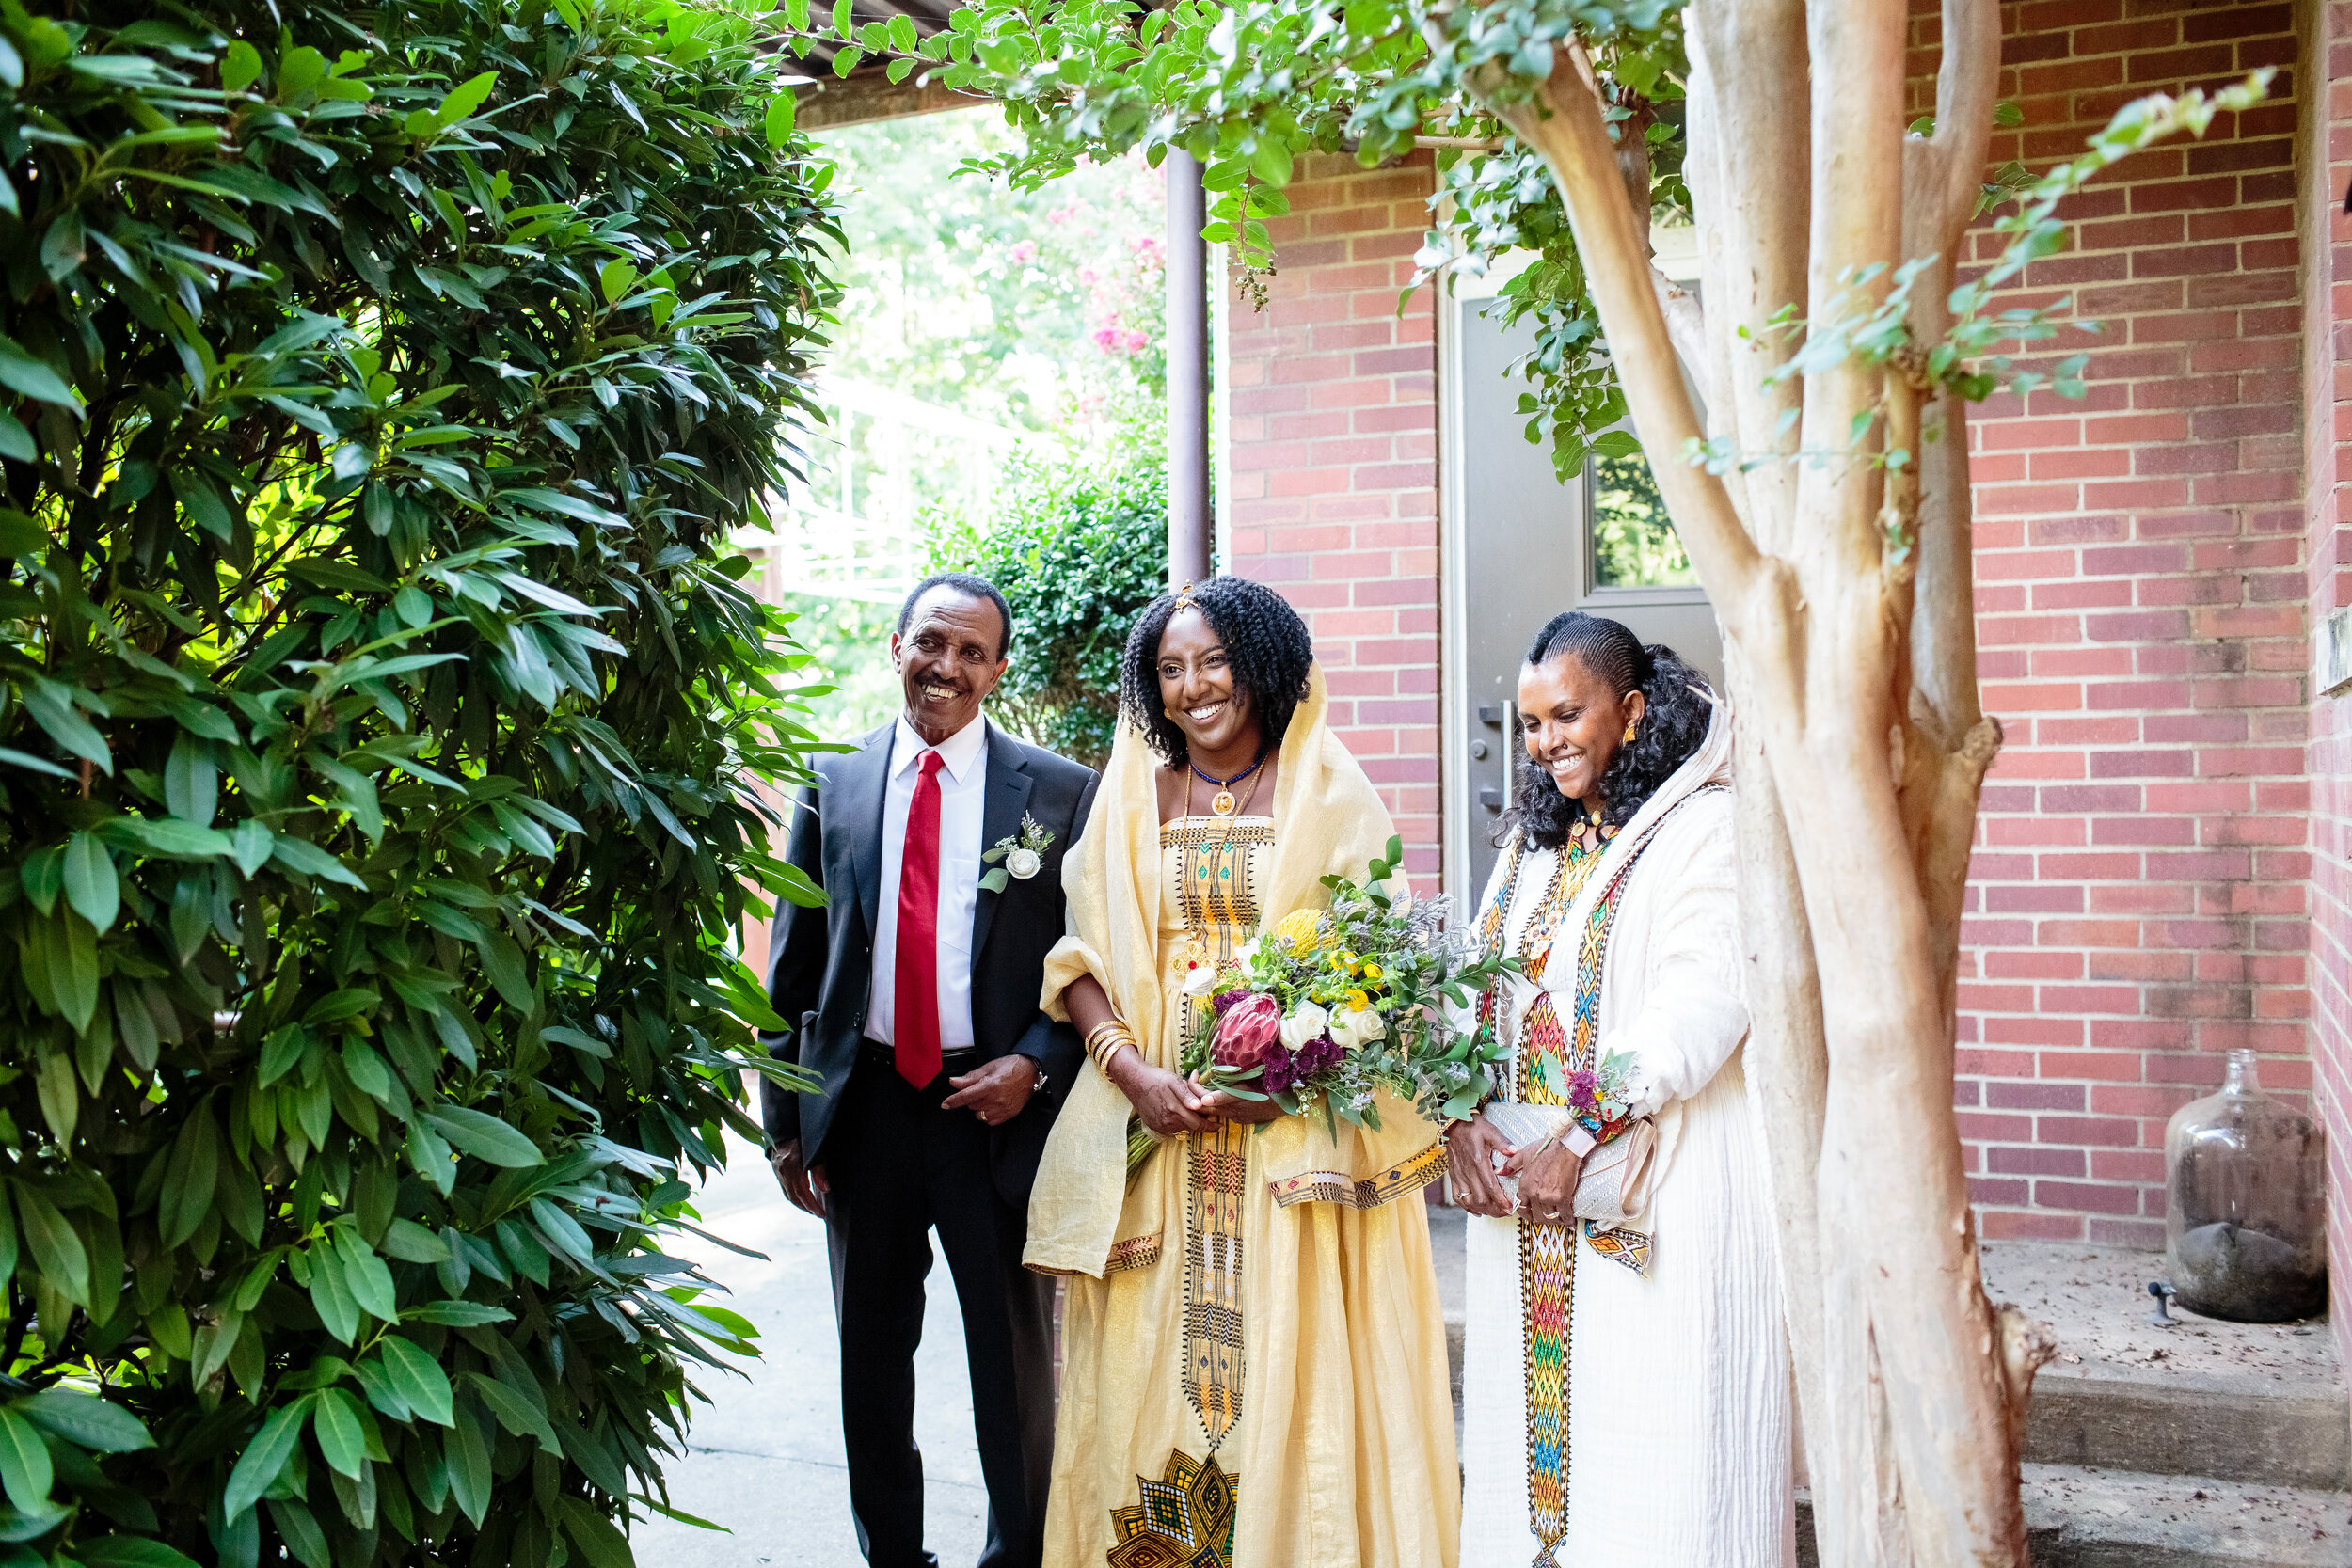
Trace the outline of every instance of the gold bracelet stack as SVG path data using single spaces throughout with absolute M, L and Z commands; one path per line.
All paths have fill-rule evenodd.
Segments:
M 1135 1047 L 1140 1056 L 1140 1047 L 1135 1036 L 1122 1020 L 1112 1018 L 1098 1025 L 1085 1037 L 1085 1050 L 1107 1078 L 1111 1062 L 1122 1048 Z

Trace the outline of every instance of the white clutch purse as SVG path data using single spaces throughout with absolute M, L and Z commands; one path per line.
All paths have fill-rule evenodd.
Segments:
M 1595 1148 L 1584 1157 L 1572 1206 L 1574 1216 L 1613 1227 L 1641 1228 L 1646 1220 L 1658 1138 L 1653 1121 L 1644 1117 L 1611 1142 Z M 1482 1113 L 1513 1148 L 1530 1151 L 1558 1137 L 1573 1121 L 1573 1114 L 1565 1107 L 1495 1101 Z M 1518 1180 L 1505 1176 L 1502 1182 L 1516 1203 Z

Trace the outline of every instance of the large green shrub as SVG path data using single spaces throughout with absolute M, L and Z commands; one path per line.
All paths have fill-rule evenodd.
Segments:
M 933 542 L 932 569 L 972 571 L 997 584 L 1013 609 L 1016 631 L 1010 667 L 989 702 L 1001 722 L 1032 741 L 1093 768 L 1106 763 L 1116 727 L 1120 657 L 1134 619 L 1168 586 L 1167 478 L 1164 451 L 1138 441 L 1112 464 L 1083 460 L 1050 465 L 1017 457 L 986 518 L 961 519 L 942 528 Z
M 716 1164 L 723 1127 L 756 1133 L 734 1102 L 763 1005 L 726 948 L 750 902 L 742 878 L 807 896 L 771 859 L 751 782 L 794 778 L 802 752 L 769 614 L 744 593 L 725 528 L 778 482 L 805 353 L 830 299 L 816 245 L 831 230 L 822 186 L 741 16 L 662 0 L 414 0 L 379 8 L 285 0 L 91 0 L 44 18 L 0 0 L 0 1565 L 328 1562 L 625 1563 L 630 1510 L 659 1505 L 659 1456 L 684 1421 L 684 1369 L 747 1334 L 660 1245 L 684 1215 L 680 1164 Z

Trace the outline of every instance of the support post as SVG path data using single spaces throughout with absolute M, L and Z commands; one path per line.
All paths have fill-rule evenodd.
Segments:
M 1210 577 L 1212 566 L 1211 454 L 1209 420 L 1210 365 L 1208 294 L 1208 247 L 1200 233 L 1207 221 L 1200 165 L 1187 153 L 1172 150 L 1167 157 L 1166 316 L 1169 578 L 1171 589 Z

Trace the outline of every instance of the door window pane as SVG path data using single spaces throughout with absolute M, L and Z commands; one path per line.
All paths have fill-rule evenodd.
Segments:
M 1603 588 L 1643 588 L 1694 585 L 1697 579 L 1669 518 L 1648 460 L 1639 452 L 1624 457 L 1595 457 L 1588 463 L 1587 475 L 1596 587 Z

